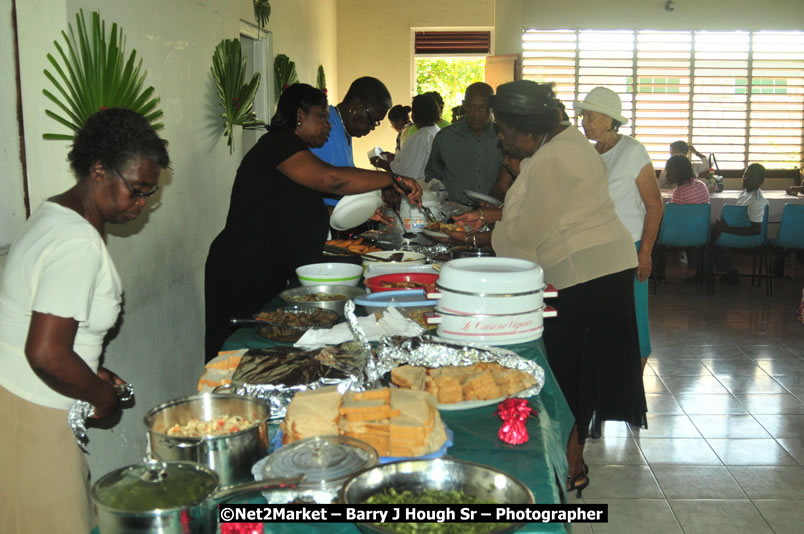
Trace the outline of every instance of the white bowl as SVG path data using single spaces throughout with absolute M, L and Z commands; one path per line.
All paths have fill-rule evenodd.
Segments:
M 384 261 L 386 262 L 371 259 L 364 256 L 362 264 L 364 268 L 371 264 L 394 264 L 403 263 L 407 265 L 418 264 L 423 264 L 425 260 L 426 256 L 423 254 L 415 252 L 398 250 L 390 250 L 388 251 L 372 252 L 367 254 L 380 258 L 388 258 L 394 254 L 399 253 L 403 253 L 402 260 L 396 261 Z
M 542 290 L 544 284 L 543 271 L 540 266 L 527 260 L 503 257 L 479 257 L 477 258 L 463 258 L 449 261 L 445 263 L 441 270 L 438 285 L 439 289 L 445 289 L 478 296 L 499 295 L 518 295 Z
M 363 269 L 362 265 L 358 265 L 346 263 L 319 263 L 301 266 L 295 270 L 302 286 L 329 285 L 336 285 L 357 286 L 363 273 Z

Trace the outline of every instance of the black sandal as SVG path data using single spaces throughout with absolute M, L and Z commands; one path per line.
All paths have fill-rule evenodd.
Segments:
M 568 476 L 569 485 L 568 483 L 567 493 L 571 493 L 572 491 L 576 491 L 576 498 L 582 498 L 582 490 L 588 486 L 590 481 L 589 477 L 584 471 L 575 475 Z M 583 480 L 583 482 L 579 483 L 578 480 Z

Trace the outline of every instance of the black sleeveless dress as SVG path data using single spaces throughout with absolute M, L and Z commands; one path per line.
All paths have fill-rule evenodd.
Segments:
M 207 361 L 216 355 L 225 340 L 235 330 L 228 324 L 231 317 L 249 317 L 260 311 L 264 305 L 284 289 L 298 266 L 319 262 L 329 226 L 329 216 L 320 193 L 296 183 L 280 172 L 276 166 L 293 155 L 308 148 L 298 136 L 289 131 L 270 131 L 246 154 L 238 170 L 233 186 L 226 225 L 210 246 L 205 268 L 205 352 Z

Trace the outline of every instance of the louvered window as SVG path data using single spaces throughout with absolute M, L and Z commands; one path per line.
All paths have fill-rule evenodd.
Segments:
M 648 149 L 657 168 L 662 168 L 668 156 L 668 144 L 679 139 L 690 141 L 701 153 L 716 153 L 721 169 L 741 170 L 750 162 L 759 162 L 772 169 L 788 169 L 801 167 L 804 120 L 804 32 L 770 32 L 530 30 L 523 34 L 523 72 L 526 79 L 555 82 L 558 95 L 567 105 L 567 113 L 575 120 L 571 103 L 581 99 L 595 86 L 603 85 L 617 91 L 623 102 L 623 113 L 630 121 L 620 132 L 637 137 Z
M 415 36 L 415 54 L 445 54 L 450 55 L 473 54 L 488 54 L 490 50 L 490 31 L 416 31 Z

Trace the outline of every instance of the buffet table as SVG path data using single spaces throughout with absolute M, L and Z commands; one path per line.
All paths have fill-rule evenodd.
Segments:
M 454 444 L 448 451 L 448 455 L 454 458 L 489 465 L 510 473 L 524 482 L 533 492 L 536 503 L 557 504 L 561 502 L 559 487 L 567 478 L 566 445 L 575 420 L 546 361 L 544 343 L 540 340 L 506 347 L 523 357 L 535 361 L 545 369 L 545 383 L 540 395 L 531 398 L 530 402 L 539 415 L 527 424 L 530 440 L 524 444 L 515 446 L 507 445 L 496 437 L 502 421 L 495 414 L 496 406 L 492 406 L 462 411 L 441 411 L 442 419 L 454 434 Z M 240 328 L 225 343 L 222 350 L 231 350 L 243 348 L 264 348 L 283 344 L 260 337 L 253 328 Z M 266 533 L 311 531 L 353 533 L 358 531 L 353 524 L 306 524 L 271 524 Z M 527 525 L 519 532 L 566 532 L 563 524 L 534 524 Z
M 804 196 L 800 196 L 796 197 L 789 195 L 784 191 L 761 191 L 769 203 L 768 222 L 773 223 L 780 223 L 785 203 L 804 204 Z M 723 205 L 727 204 L 731 205 L 735 205 L 742 191 L 734 190 L 719 192 L 710 194 L 711 212 L 710 219 L 713 223 L 720 219 Z M 665 203 L 670 202 L 672 197 L 672 190 L 667 190 L 663 189 L 661 192 Z

